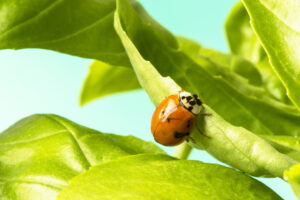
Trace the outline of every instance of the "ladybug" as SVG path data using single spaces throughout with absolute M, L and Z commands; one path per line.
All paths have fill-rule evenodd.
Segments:
M 154 112 L 152 117 L 151 126 L 151 131 L 157 143 L 168 146 L 173 146 L 177 145 L 190 138 L 190 134 L 194 127 L 196 122 L 196 118 L 200 112 L 202 103 L 198 95 L 189 93 L 190 92 L 182 91 L 177 94 L 171 95 L 162 101 L 158 106 Z M 200 133 L 204 135 L 201 131 Z

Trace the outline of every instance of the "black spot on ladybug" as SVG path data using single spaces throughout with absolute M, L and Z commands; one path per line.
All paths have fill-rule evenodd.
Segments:
M 192 111 L 193 107 L 191 106 L 187 108 L 189 111 Z
M 190 128 L 190 120 L 187 121 L 187 126 L 185 127 Z
M 188 136 L 190 133 L 189 132 L 185 133 L 175 132 L 174 134 L 174 138 L 178 138 L 177 139 L 181 138 L 185 136 Z
M 196 99 L 198 99 L 198 95 L 194 94 L 193 93 L 193 97 Z
M 187 97 L 183 96 L 182 95 L 181 99 L 185 99 Z
M 197 98 L 196 102 L 198 106 L 199 104 L 199 106 L 203 104 L 202 103 L 199 98 L 198 100 Z
M 190 101 L 189 104 L 192 105 L 192 106 L 196 104 L 196 101 Z
M 188 102 L 193 99 L 193 97 L 189 96 L 187 97 L 186 98 Z
M 160 113 L 164 114 L 166 112 L 164 110 Z

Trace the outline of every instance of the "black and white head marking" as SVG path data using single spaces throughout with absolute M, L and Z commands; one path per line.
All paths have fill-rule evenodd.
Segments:
M 179 97 L 180 105 L 181 105 L 185 108 L 191 112 L 195 115 L 198 115 L 200 112 L 202 103 L 198 95 L 183 91 L 179 93 Z

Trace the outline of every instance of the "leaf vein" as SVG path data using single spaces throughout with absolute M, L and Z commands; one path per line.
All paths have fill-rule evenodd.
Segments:
M 71 135 L 78 146 L 81 153 L 83 157 L 89 166 L 92 166 L 91 163 L 86 156 L 82 149 L 82 147 L 80 143 L 75 135 L 76 135 L 72 129 L 62 121 L 56 117 L 51 115 L 46 115 L 46 116 L 59 124 L 65 128 L 70 134 Z
M 32 139 L 27 140 L 23 140 L 15 142 L 11 142 L 3 143 L 0 144 L 0 148 L 2 146 L 9 146 L 14 145 L 23 144 L 36 141 L 47 138 L 52 136 L 57 135 L 64 132 L 69 132 L 66 130 L 58 130 L 60 131 L 51 132 L 49 133 L 45 136 Z
M 16 25 L 11 28 L 0 34 L 0 38 L 4 38 L 3 37 L 16 29 L 21 27 L 32 21 L 33 21 L 37 19 L 45 14 L 47 14 L 47 12 L 51 10 L 61 3 L 62 2 L 65 0 L 56 0 L 50 4 L 43 10 L 32 17 L 28 19 L 27 19 L 20 23 Z
M 112 14 L 113 16 L 114 10 L 112 10 L 106 14 L 101 18 L 86 26 L 81 28 L 73 33 L 71 33 L 60 38 L 43 42 L 33 43 L 30 44 L 33 45 L 42 45 L 52 43 L 58 42 L 69 39 L 78 35 L 83 32 L 88 30 L 94 27 L 99 24 L 107 18 L 109 18 Z

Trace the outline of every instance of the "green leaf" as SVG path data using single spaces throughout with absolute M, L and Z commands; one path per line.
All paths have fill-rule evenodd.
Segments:
M 1 17 L 0 24 L 0 49 L 4 49 L 9 48 L 13 49 L 30 48 L 38 48 L 49 49 L 78 56 L 103 60 L 115 65 L 129 65 L 128 59 L 112 26 L 113 14 L 115 7 L 115 0 L 98 1 L 88 0 L 84 2 L 79 0 L 70 1 L 62 0 L 53 1 L 51 0 L 29 0 L 17 1 L 5 0 L 0 2 L 0 13 Z
M 2 0 L 0 3 L 0 49 L 43 48 L 70 54 L 73 55 L 101 60 L 113 65 L 124 66 L 130 66 L 127 56 L 113 27 L 113 13 L 115 10 L 115 0 L 105 0 L 101 1 L 89 0 L 84 1 L 78 0 L 66 1 L 68 0 L 24 0 L 20 1 L 14 0 Z M 177 44 L 175 38 L 165 29 L 149 16 L 137 2 L 131 1 L 135 9 L 148 24 L 155 28 L 157 36 L 163 39 L 166 44 L 172 48 L 176 48 Z
M 275 73 L 270 64 L 268 60 L 266 60 L 263 62 L 256 63 L 256 65 L 262 75 L 263 81 L 263 85 L 266 90 L 279 100 L 286 104 L 290 105 L 292 104 L 288 96 L 287 95 L 286 89 L 279 78 Z
M 156 199 L 176 199 L 180 200 L 199 199 L 254 199 L 282 199 L 260 182 L 232 169 L 218 165 L 212 164 L 207 164 L 197 161 L 191 161 L 175 160 L 168 156 L 154 155 L 139 155 L 137 156 L 132 156 L 92 167 L 91 169 L 72 180 L 70 185 L 63 190 L 58 197 L 59 200 L 77 200 L 112 199 L 141 199 L 145 200 Z
M 88 169 L 91 166 L 119 158 L 119 157 L 143 153 L 164 153 L 161 149 L 149 142 L 145 142 L 132 136 L 119 136 L 111 134 L 103 134 L 97 131 L 81 126 L 61 117 L 54 115 L 33 115 L 18 122 L 0 134 L 0 196 L 5 199 L 18 199 L 22 200 L 35 199 L 55 199 L 55 197 L 61 189 L 68 185 L 69 181 L 74 177 Z
M 294 192 L 298 198 L 299 200 L 300 198 L 300 164 L 294 166 L 283 174 L 285 178 L 290 184 L 293 189 Z
M 300 138 L 295 136 L 294 137 L 290 136 L 263 136 L 267 139 L 282 145 L 285 146 L 289 147 L 297 151 L 300 151 Z
M 253 98 L 253 96 L 249 96 L 249 90 L 242 93 L 231 86 L 222 76 L 213 74 L 204 66 L 215 65 L 204 59 L 201 66 L 179 49 L 175 50 L 168 47 L 161 39 L 157 37 L 152 27 L 147 25 L 139 16 L 131 6 L 122 1 L 120 5 L 119 13 L 122 25 L 124 30 L 135 46 L 143 57 L 154 65 L 162 76 L 170 76 L 185 90 L 199 94 L 202 100 L 226 120 L 232 124 L 238 126 L 242 126 L 251 131 L 257 134 L 268 135 L 278 134 L 291 135 L 300 135 L 300 114 L 291 112 L 286 110 L 286 105 L 280 107 L 273 102 L 268 100 L 262 100 L 262 98 Z M 246 85 L 240 86 L 242 84 L 235 84 L 240 87 Z M 215 68 L 216 66 L 211 67 Z
M 243 171 L 256 176 L 275 176 L 282 177 L 283 171 L 289 168 L 297 162 L 278 152 L 264 140 L 241 127 L 234 126 L 226 121 L 215 112 L 206 104 L 201 112 L 210 113 L 213 115 L 205 118 L 199 117 L 198 120 L 199 127 L 211 138 L 208 139 L 195 130 L 192 134 L 192 145 L 198 148 L 203 148 L 206 150 L 218 159 Z M 168 77 L 162 77 L 149 61 L 146 61 L 141 55 L 122 27 L 119 14 L 126 11 L 130 13 L 130 5 L 125 0 L 119 0 L 117 5 L 117 11 L 115 15 L 115 28 L 122 42 L 141 85 L 145 89 L 153 103 L 157 105 L 167 96 L 178 92 L 180 88 L 173 80 Z M 138 23 L 132 22 L 136 25 Z
M 300 35 L 299 19 L 300 7 L 298 1 L 291 1 L 249 0 L 243 0 L 246 8 L 250 16 L 251 23 L 255 31 L 267 53 L 274 70 L 281 80 L 286 88 L 291 101 L 300 109 L 300 56 L 299 57 Z
M 300 138 L 295 136 L 289 136 L 277 135 L 279 136 L 271 135 L 266 135 L 262 137 L 264 138 L 275 148 L 280 152 L 299 162 L 300 162 Z
M 81 105 L 83 105 L 97 98 L 116 93 L 123 92 L 140 88 L 139 84 L 133 71 L 131 68 L 123 67 L 112 66 L 106 63 L 99 61 L 94 61 L 91 65 L 89 74 L 86 79 L 81 93 L 80 101 Z
M 246 10 L 241 2 L 238 2 L 232 9 L 226 20 L 225 25 L 225 31 L 227 39 L 231 52 L 237 55 L 239 55 L 254 62 L 263 61 L 267 56 L 256 35 L 252 30 L 250 23 L 250 19 Z
M 262 85 L 262 79 L 261 75 L 257 69 L 254 64 L 240 57 L 232 55 L 228 55 L 220 52 L 216 50 L 206 48 L 200 45 L 196 42 L 192 40 L 182 37 L 178 37 L 179 46 L 180 50 L 181 50 L 195 61 L 199 63 L 203 67 L 215 75 L 221 75 L 225 78 L 233 77 L 237 80 L 239 75 L 243 77 L 239 79 L 245 78 L 244 82 L 248 82 L 250 84 L 258 86 Z M 205 64 L 205 60 L 211 63 L 209 64 Z M 231 74 L 229 77 L 225 74 Z M 228 79 L 229 82 L 232 79 Z
M 191 40 L 181 37 L 178 38 L 178 39 L 181 50 L 195 61 L 199 65 L 215 76 L 218 76 L 225 80 L 229 85 L 245 95 L 250 96 L 257 99 L 263 100 L 265 103 L 270 104 L 289 112 L 294 113 L 298 113 L 298 110 L 293 106 L 287 105 L 277 100 L 286 98 L 285 90 L 280 81 L 275 77 L 271 77 L 270 73 L 263 73 L 264 82 L 268 80 L 267 84 L 263 86 L 263 82 L 261 74 L 257 69 L 258 67 L 262 73 L 263 72 L 267 71 L 266 64 L 262 63 L 252 63 L 243 58 L 237 56 L 224 54 L 215 50 L 209 49 L 201 46 L 197 43 Z M 279 82 L 279 85 L 275 84 Z
M 232 53 L 239 55 L 248 59 L 256 63 L 255 67 L 256 66 L 260 73 L 262 77 L 264 85 L 263 86 L 273 95 L 278 99 L 286 103 L 290 103 L 290 102 L 286 94 L 286 90 L 279 79 L 270 66 L 268 58 L 256 35 L 252 29 L 249 16 L 246 10 L 241 2 L 238 2 L 233 8 L 228 17 L 225 24 L 226 35 Z M 246 67 L 242 65 L 238 68 L 243 70 Z

